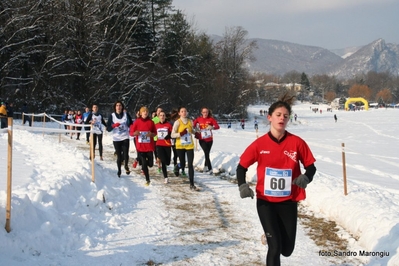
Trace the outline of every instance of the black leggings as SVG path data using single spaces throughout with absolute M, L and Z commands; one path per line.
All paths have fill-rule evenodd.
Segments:
M 130 144 L 129 139 L 124 139 L 126 140 L 118 141 L 113 141 L 114 146 L 116 154 L 117 154 L 117 164 L 118 170 L 120 173 L 121 169 L 121 164 L 123 159 L 125 167 L 126 168 L 128 168 L 129 154 L 129 146 Z
M 189 179 L 190 183 L 190 185 L 194 185 L 194 169 L 193 165 L 194 155 L 194 150 L 192 149 L 188 150 L 184 149 L 176 149 L 178 157 L 179 157 L 180 165 L 180 169 L 183 169 L 184 171 L 185 165 L 185 156 L 187 153 L 188 172 Z
M 97 142 L 98 139 L 99 149 L 99 154 L 101 158 L 103 154 L 103 146 L 102 142 L 103 136 L 102 134 L 93 134 L 93 155 L 95 155 L 95 149 Z
M 178 155 L 177 156 L 176 146 L 174 145 L 172 145 L 173 155 L 173 165 L 177 165 L 177 161 Z
M 138 156 L 141 162 L 142 168 L 143 171 L 146 179 L 146 181 L 150 181 L 149 175 L 149 171 L 148 167 L 153 167 L 154 160 L 153 153 L 154 152 L 138 152 Z
M 156 149 L 158 158 L 160 159 L 162 166 L 162 170 L 164 178 L 168 177 L 167 176 L 167 166 L 170 165 L 171 157 L 171 147 L 169 146 L 157 146 Z
M 286 257 L 290 256 L 294 250 L 295 244 L 298 211 L 297 210 L 297 202 L 289 201 L 274 203 L 258 199 L 257 200 L 257 207 L 258 215 L 267 239 L 268 251 L 266 259 L 266 265 L 276 266 L 280 265 L 280 254 Z
M 203 140 L 199 140 L 199 143 L 201 147 L 204 152 L 205 158 L 205 167 L 208 167 L 208 170 L 211 170 L 212 168 L 211 162 L 210 159 L 210 153 L 213 143 L 213 141 L 209 141 L 209 142 Z

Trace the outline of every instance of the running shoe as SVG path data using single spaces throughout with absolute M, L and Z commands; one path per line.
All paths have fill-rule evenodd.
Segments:
M 174 167 L 174 173 L 177 178 L 179 175 L 179 169 L 177 163 Z
M 138 161 L 139 160 L 135 159 L 132 165 L 134 169 L 135 167 L 136 169 L 138 162 Z
M 150 181 L 146 181 L 145 186 L 149 186 L 150 185 Z
M 167 184 L 168 184 L 168 178 L 164 178 L 164 183 Z

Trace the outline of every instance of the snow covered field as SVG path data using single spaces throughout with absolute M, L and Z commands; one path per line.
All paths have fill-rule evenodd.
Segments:
M 52 134 L 15 129 L 14 133 L 11 233 L 0 230 L 0 260 L 2 265 L 212 265 L 265 265 L 266 247 L 259 242 L 262 231 L 256 212 L 255 200 L 240 198 L 237 185 L 233 181 L 240 154 L 258 136 L 251 124 L 255 115 L 259 122 L 259 136 L 267 132 L 268 128 L 265 117 L 259 117 L 259 111 L 267 106 L 249 106 L 251 118 L 244 131 L 235 124 L 230 130 L 225 127 L 215 132 L 211 158 L 216 175 L 212 176 L 196 172 L 195 180 L 202 191 L 190 192 L 187 178 L 170 176 L 170 183 L 165 185 L 159 174 L 154 175 L 150 187 L 144 187 L 144 178 L 137 169 L 128 175 L 117 176 L 111 136 L 107 133 L 104 140 L 105 160 L 95 159 L 95 183 L 91 182 L 91 165 L 88 159 L 89 150 L 82 135 L 80 142 L 62 135 L 62 142 L 58 143 L 58 134 Z M 299 119 L 290 123 L 288 130 L 307 141 L 316 159 L 317 172 L 313 182 L 307 187 L 307 198 L 303 203 L 306 212 L 334 221 L 338 224 L 341 236 L 349 241 L 347 250 L 328 250 L 315 244 L 309 237 L 305 228 L 299 223 L 295 252 L 290 258 L 282 258 L 282 265 L 399 265 L 399 122 L 399 109 L 374 109 L 367 111 L 348 112 L 342 111 L 326 112 L 326 106 L 318 106 L 324 113 L 312 113 L 310 104 L 297 104 L 293 108 Z M 1 172 L 0 185 L 0 221 L 4 228 L 6 218 L 5 213 L 7 177 L 7 134 L 1 134 L 0 139 Z M 343 194 L 342 143 L 345 143 L 346 168 L 348 183 L 348 196 Z M 195 153 L 195 164 L 200 170 L 204 162 L 204 153 L 200 150 Z M 247 173 L 248 181 L 256 182 L 255 165 Z M 131 144 L 131 157 L 135 157 L 134 145 Z M 333 114 L 338 115 L 338 122 L 334 123 Z M 59 127 L 48 122 L 48 127 Z

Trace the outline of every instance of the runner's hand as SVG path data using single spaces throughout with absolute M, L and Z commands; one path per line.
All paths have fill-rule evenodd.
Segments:
M 180 131 L 180 136 L 186 135 L 188 131 L 187 131 L 186 127 L 181 133 Z
M 240 197 L 242 198 L 251 197 L 253 200 L 254 195 L 254 191 L 251 189 L 247 183 L 246 183 L 239 185 Z
M 297 177 L 297 178 L 293 180 L 293 184 L 294 184 L 304 189 L 306 188 L 308 183 L 309 183 L 309 180 L 307 176 L 303 174 L 302 174 Z

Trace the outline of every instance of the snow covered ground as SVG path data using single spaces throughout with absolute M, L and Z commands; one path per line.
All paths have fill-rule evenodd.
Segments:
M 110 133 L 104 137 L 104 161 L 95 158 L 95 183 L 91 182 L 91 165 L 88 159 L 89 150 L 82 135 L 80 141 L 62 135 L 59 144 L 59 135 L 14 128 L 11 233 L 0 230 L 0 260 L 2 265 L 229 265 L 264 265 L 267 248 L 259 242 L 262 231 L 256 212 L 255 200 L 240 198 L 234 175 L 240 154 L 256 137 L 269 131 L 265 117 L 259 117 L 259 110 L 269 108 L 265 106 L 249 106 L 251 118 L 244 131 L 235 124 L 230 130 L 224 127 L 215 132 L 211 158 L 215 173 L 214 177 L 196 171 L 195 180 L 202 191 L 190 192 L 187 178 L 170 176 L 170 183 L 165 185 L 162 178 L 154 172 L 151 185 L 144 187 L 144 178 L 138 170 L 118 178 Z M 299 223 L 295 252 L 290 258 L 282 258 L 282 265 L 399 265 L 399 131 L 399 109 L 386 109 L 352 112 L 338 111 L 326 112 L 326 106 L 318 106 L 324 113 L 312 113 L 310 104 L 299 104 L 292 107 L 299 119 L 290 123 L 288 130 L 306 140 L 316 158 L 317 173 L 307 190 L 307 198 L 302 204 L 306 212 L 338 223 L 341 237 L 349 242 L 347 250 L 330 250 L 316 245 L 307 234 L 308 230 Z M 0 221 L 4 229 L 6 217 L 7 156 L 7 134 L 0 134 L 0 173 Z M 342 142 L 345 146 L 346 168 L 348 183 L 348 196 L 343 194 Z M 200 150 L 195 153 L 195 164 L 199 170 L 204 163 L 204 153 Z M 248 181 L 256 182 L 255 165 L 248 170 Z M 258 134 L 254 131 L 252 122 L 255 115 L 260 123 Z M 46 127 L 59 128 L 56 124 L 46 122 Z M 135 157 L 134 145 L 131 145 L 131 157 Z M 338 122 L 334 123 L 333 114 L 338 115 Z M 33 125 L 41 127 L 41 122 Z

